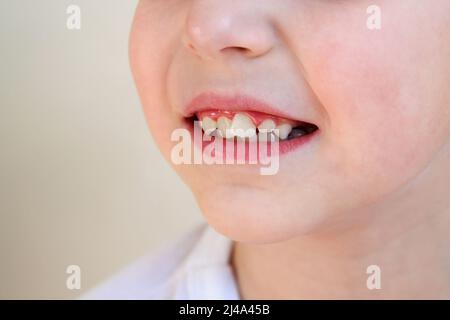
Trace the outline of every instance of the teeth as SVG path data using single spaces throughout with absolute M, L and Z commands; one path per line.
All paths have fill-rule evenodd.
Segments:
M 231 120 L 225 117 L 219 117 L 218 121 L 217 122 L 217 128 L 220 135 L 222 137 L 227 139 L 232 137 L 233 136 L 230 131 L 229 129 L 230 129 L 232 123 Z
M 275 122 L 271 119 L 266 119 L 258 126 L 258 130 L 261 134 L 259 135 L 259 139 L 262 141 L 267 141 L 269 140 L 274 141 L 275 137 L 272 133 L 272 132 L 276 127 L 276 126 Z
M 267 131 L 269 132 L 276 128 L 276 126 L 275 122 L 271 119 L 266 119 L 258 126 L 258 130 L 261 131 Z
M 256 135 L 256 127 L 253 122 L 251 118 L 244 114 L 239 113 L 234 116 L 231 126 L 230 130 L 232 134 L 233 135 L 240 138 L 248 138 L 252 137 Z
M 208 117 L 204 117 L 202 121 L 202 128 L 206 134 L 211 135 L 216 130 L 217 126 L 217 125 L 216 121 Z
M 259 133 L 258 138 L 263 141 L 269 140 L 274 141 L 275 139 L 275 135 L 279 137 L 280 140 L 284 140 L 290 137 L 295 137 L 303 135 L 307 133 L 302 129 L 298 132 L 297 128 L 293 129 L 292 125 L 285 123 L 277 125 L 273 119 L 267 119 L 260 123 L 256 129 L 256 127 L 252 119 L 244 113 L 237 113 L 232 120 L 224 116 L 219 117 L 217 121 L 216 121 L 210 117 L 204 117 L 201 122 L 201 126 L 204 132 L 209 135 L 213 135 L 217 132 L 218 135 L 226 139 L 228 139 L 236 137 L 241 139 L 250 138 L 256 135 L 257 129 Z
M 281 140 L 283 140 L 287 138 L 292 130 L 292 126 L 289 124 L 280 124 L 282 125 L 278 125 L 276 128 L 278 131 L 278 135 Z

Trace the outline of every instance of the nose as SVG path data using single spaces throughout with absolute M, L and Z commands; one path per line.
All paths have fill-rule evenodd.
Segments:
M 274 46 L 276 38 L 275 29 L 267 15 L 262 11 L 259 1 L 225 0 L 194 0 L 188 14 L 185 29 L 185 33 L 183 38 L 185 46 L 192 52 L 199 57 L 207 60 L 223 58 L 235 54 L 249 58 L 255 58 L 260 57 L 268 53 Z

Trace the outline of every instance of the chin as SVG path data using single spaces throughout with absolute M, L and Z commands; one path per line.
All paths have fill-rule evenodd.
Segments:
M 203 214 L 208 223 L 218 232 L 235 241 L 250 243 L 272 243 L 286 241 L 296 237 L 312 233 L 320 229 L 324 216 L 323 212 L 311 208 L 311 201 L 309 207 L 301 206 L 301 196 L 297 193 L 289 196 L 297 198 L 296 202 L 286 199 L 280 199 L 275 193 L 268 190 L 254 189 L 246 187 L 216 187 L 213 191 L 196 193 L 196 197 Z M 298 206 L 286 207 L 285 203 L 298 203 Z

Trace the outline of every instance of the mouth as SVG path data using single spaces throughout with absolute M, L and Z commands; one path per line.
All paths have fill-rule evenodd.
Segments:
M 273 141 L 276 137 L 281 141 L 286 141 L 296 139 L 314 133 L 318 128 L 315 124 L 299 121 L 297 121 L 259 112 L 247 111 L 212 110 L 197 112 L 191 119 L 191 121 L 198 121 L 201 125 L 204 134 L 214 137 L 218 136 L 225 139 L 243 139 L 256 137 L 260 139 L 265 136 L 266 141 Z
M 221 138 L 225 141 L 234 141 L 234 145 L 244 143 L 248 148 L 248 144 L 265 142 L 270 143 L 276 139 L 279 143 L 279 155 L 284 154 L 295 150 L 304 145 L 320 132 L 319 127 L 314 123 L 300 119 L 296 119 L 276 108 L 247 96 L 237 96 L 230 98 L 221 96 L 214 94 L 203 94 L 194 99 L 185 109 L 184 117 L 187 124 L 193 130 L 196 124 L 201 128 L 203 135 L 211 137 L 213 142 L 215 138 Z M 204 147 L 210 143 L 204 143 Z

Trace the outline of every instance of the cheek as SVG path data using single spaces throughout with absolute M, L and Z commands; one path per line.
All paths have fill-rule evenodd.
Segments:
M 165 156 L 169 154 L 171 145 L 170 140 L 170 135 L 173 129 L 177 127 L 175 117 L 170 107 L 166 92 L 166 80 L 167 68 L 170 62 L 170 54 L 163 54 L 171 49 L 166 37 L 162 37 L 161 26 L 155 26 L 150 22 L 155 18 L 141 14 L 138 9 L 130 36 L 129 55 L 131 68 L 147 122 L 153 137 Z
M 372 191 L 385 192 L 402 184 L 422 170 L 442 141 L 442 134 L 432 124 L 436 119 L 438 108 L 423 100 L 419 81 L 410 80 L 421 76 L 407 60 L 403 64 L 400 57 L 405 53 L 388 39 L 379 38 L 371 39 L 357 34 L 352 36 L 353 42 L 335 40 L 330 44 L 319 47 L 309 64 L 310 84 L 328 116 L 328 123 L 324 126 L 325 158 L 333 164 L 333 168 L 337 170 L 340 179 L 345 178 L 356 187 L 369 184 Z

